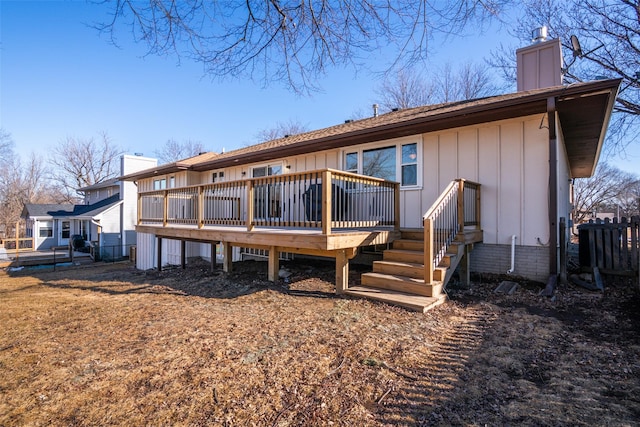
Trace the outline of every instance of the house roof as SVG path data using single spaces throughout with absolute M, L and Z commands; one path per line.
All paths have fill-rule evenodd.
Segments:
M 21 217 L 29 217 L 33 218 L 42 217 L 50 218 L 71 217 L 77 217 L 92 218 L 96 216 L 121 202 L 118 192 L 112 196 L 93 204 L 89 205 L 57 204 L 25 204 Z
M 129 174 L 119 178 L 119 179 L 127 181 L 150 177 L 158 175 L 163 175 L 180 171 L 192 169 L 194 165 L 211 161 L 221 155 L 213 152 L 206 152 L 198 155 L 174 162 L 160 165 L 137 172 Z
M 586 177 L 592 175 L 597 163 L 615 99 L 621 80 L 611 79 L 538 89 L 470 100 L 417 107 L 399 110 L 373 117 L 269 141 L 212 156 L 212 158 L 196 161 L 192 157 L 190 166 L 184 161 L 127 175 L 120 179 L 133 180 L 150 177 L 180 165 L 189 170 L 202 171 L 270 160 L 295 155 L 418 134 L 537 114 L 546 114 L 550 105 L 555 105 L 566 146 L 572 177 Z
M 78 191 L 89 191 L 91 190 L 117 186 L 120 179 L 118 178 L 114 178 L 90 185 L 84 187 L 78 188 Z

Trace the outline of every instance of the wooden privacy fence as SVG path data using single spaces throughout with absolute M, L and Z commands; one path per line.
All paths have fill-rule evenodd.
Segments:
M 603 274 L 622 275 L 637 275 L 639 270 L 640 242 L 640 216 L 634 216 L 629 220 L 623 217 L 619 223 L 616 217 L 613 221 L 607 218 L 603 221 L 599 219 L 595 221 L 591 220 L 587 223 L 578 226 L 579 236 L 579 261 L 582 268 L 590 269 L 597 267 Z

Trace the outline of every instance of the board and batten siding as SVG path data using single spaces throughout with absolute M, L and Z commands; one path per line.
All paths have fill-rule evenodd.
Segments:
M 517 236 L 518 245 L 538 245 L 538 239 L 546 243 L 549 236 L 547 221 L 548 191 L 548 130 L 541 126 L 541 116 L 534 116 L 525 119 L 504 121 L 482 126 L 463 128 L 423 135 L 423 159 L 424 181 L 420 210 L 406 205 L 414 198 L 408 198 L 403 207 L 405 222 L 404 226 L 421 226 L 421 217 L 451 181 L 458 177 L 481 183 L 482 187 L 481 217 L 485 243 L 496 244 L 510 244 L 512 234 Z M 416 215 L 406 215 L 412 211 Z

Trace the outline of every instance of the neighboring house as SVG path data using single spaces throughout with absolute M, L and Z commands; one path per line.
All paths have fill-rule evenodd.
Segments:
M 200 156 L 121 177 L 138 184 L 139 202 L 137 268 L 161 268 L 166 264 L 185 264 L 189 257 L 209 258 L 219 241 L 227 255 L 235 246 L 269 250 L 269 280 L 277 279 L 279 252 L 328 256 L 336 259 L 336 291 L 390 300 L 421 311 L 443 300 L 442 288 L 458 264 L 465 281 L 470 271 L 515 274 L 543 282 L 558 274 L 560 245 L 559 222 L 570 217 L 570 187 L 572 178 L 592 176 L 597 164 L 620 81 L 606 80 L 563 85 L 560 42 L 556 38 L 518 50 L 518 92 L 479 99 L 404 109 L 368 118 L 206 157 Z M 362 286 L 348 288 L 348 264 L 361 246 L 391 243 L 381 262 L 374 263 L 374 272 L 362 276 Z M 421 296 L 406 303 L 396 296 L 390 290 Z M 225 257 L 225 269 L 231 269 L 231 257 Z
M 26 236 L 34 238 L 34 249 L 40 250 L 69 245 L 71 237 L 78 234 L 87 242 L 93 242 L 102 249 L 108 247 L 113 255 L 121 256 L 128 255 L 127 248 L 136 243 L 135 222 L 137 214 L 137 189 L 133 183 L 114 179 L 78 189 L 84 194 L 84 203 L 79 205 L 67 204 L 26 204 L 23 209 L 22 217 L 26 219 Z M 157 160 L 140 156 L 122 155 L 121 160 L 121 174 L 133 173 L 157 165 Z

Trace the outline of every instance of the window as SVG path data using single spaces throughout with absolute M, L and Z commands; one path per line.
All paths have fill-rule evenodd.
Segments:
M 417 150 L 417 144 L 414 143 L 402 145 L 401 181 L 401 186 L 413 186 L 417 185 L 417 161 L 418 157 Z
M 70 236 L 70 221 L 62 221 L 62 225 L 61 229 L 62 229 L 61 233 L 61 237 L 64 239 L 68 239 Z
M 281 215 L 281 209 L 282 189 L 281 184 L 275 183 L 270 183 L 266 184 L 259 184 L 254 186 L 254 217 L 262 219 L 271 218 L 279 218 Z M 268 165 L 266 166 L 256 167 L 252 169 L 252 178 L 258 178 L 282 174 L 282 165 Z
M 163 179 L 158 179 L 153 181 L 153 189 L 155 190 L 159 190 L 166 189 L 166 178 L 161 178 Z
M 345 157 L 345 171 L 354 173 L 358 173 L 358 153 L 347 153 Z
M 172 175 L 169 179 L 169 188 L 175 188 L 175 177 L 173 176 Z
M 348 172 L 359 173 L 364 175 L 376 177 L 391 181 L 400 182 L 402 187 L 408 187 L 421 185 L 419 160 L 420 156 L 420 147 L 419 143 L 413 141 L 409 142 L 407 137 L 403 139 L 409 143 L 403 144 L 396 144 L 371 148 L 366 148 L 360 151 L 352 152 L 345 152 L 343 169 Z
M 217 171 L 212 173 L 212 182 L 214 183 L 219 182 L 223 182 L 224 180 L 224 175 L 225 177 L 224 171 Z
M 362 160 L 362 170 L 364 175 L 376 177 L 392 181 L 396 181 L 396 147 L 394 146 L 368 150 L 363 151 Z
M 39 232 L 39 237 L 44 238 L 53 237 L 53 226 L 52 221 L 44 221 L 40 223 Z

